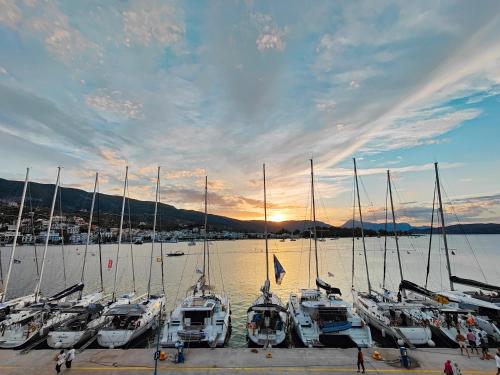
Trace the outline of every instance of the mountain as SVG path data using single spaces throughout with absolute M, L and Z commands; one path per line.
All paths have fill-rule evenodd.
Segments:
M 478 223 L 474 224 L 457 224 L 446 226 L 446 234 L 500 234 L 500 224 L 492 223 Z M 396 223 L 397 230 L 403 232 L 409 232 L 413 234 L 430 234 L 430 226 L 413 226 L 407 223 Z M 373 230 L 378 232 L 385 229 L 385 223 L 379 223 L 363 222 L 363 228 Z M 349 220 L 340 227 L 344 228 L 352 228 L 353 220 Z M 441 228 L 436 226 L 433 230 L 434 233 L 441 233 Z M 361 227 L 361 226 L 359 221 L 354 221 L 356 229 Z M 388 223 L 388 231 L 392 232 L 392 223 Z
M 381 223 L 363 222 L 363 228 L 372 230 L 376 231 L 385 230 L 385 223 Z M 406 223 L 397 223 L 396 225 L 397 231 L 406 232 L 415 229 L 410 224 Z M 340 227 L 345 228 L 353 228 L 353 220 L 349 220 Z M 360 221 L 354 221 L 354 228 L 358 228 L 362 227 Z M 388 231 L 392 231 L 392 223 L 388 223 L 387 228 Z
M 202 226 L 204 222 L 204 213 L 199 211 L 180 209 L 168 204 L 160 203 L 158 207 L 158 219 L 162 228 L 175 228 L 181 226 Z M 88 218 L 93 193 L 79 189 L 63 187 L 61 191 L 61 200 L 62 210 L 65 214 L 73 213 Z M 55 184 L 45 184 L 30 182 L 26 202 L 26 213 L 31 205 L 41 211 L 41 216 L 47 216 L 52 199 Z M 218 215 L 209 214 L 208 221 L 211 228 L 222 230 L 228 230 L 252 232 L 264 232 L 264 221 L 257 220 L 245 221 Z M 98 200 L 100 215 L 106 226 L 118 226 L 121 211 L 122 197 L 108 194 L 99 194 Z M 130 199 L 130 206 L 131 218 L 134 225 L 142 221 L 151 225 L 154 212 L 154 202 Z M 19 202 L 23 187 L 23 181 L 13 181 L 0 178 L 0 201 L 6 202 L 13 201 Z M 302 231 L 312 224 L 308 221 L 298 221 L 293 220 L 281 222 L 268 222 L 268 232 L 276 232 L 284 229 L 291 232 L 298 230 Z M 317 221 L 317 226 L 330 227 L 330 225 Z

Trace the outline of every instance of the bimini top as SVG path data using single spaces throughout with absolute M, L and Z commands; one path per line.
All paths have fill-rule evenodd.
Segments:
M 189 297 L 184 300 L 181 306 L 182 311 L 191 310 L 212 310 L 215 306 L 218 299 L 214 298 L 211 296 L 192 296 L 194 297 Z
M 109 311 L 105 314 L 108 316 L 124 315 L 131 316 L 140 316 L 144 314 L 146 310 L 145 309 L 142 305 L 138 304 L 127 304 L 123 305 L 118 305 L 109 309 Z
M 279 304 L 267 303 L 263 303 L 261 304 L 257 304 L 250 307 L 247 311 L 247 312 L 254 311 L 276 311 L 285 312 L 285 314 L 288 310 L 282 306 L 278 305 Z

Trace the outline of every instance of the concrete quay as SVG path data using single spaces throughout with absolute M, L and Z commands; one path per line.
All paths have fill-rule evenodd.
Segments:
M 253 375 L 293 373 L 300 374 L 349 374 L 356 373 L 356 349 L 297 349 L 274 349 L 266 350 L 258 349 L 257 354 L 246 348 L 237 349 L 223 348 L 221 349 L 189 349 L 185 350 L 186 360 L 185 364 L 175 364 L 168 360 L 159 362 L 157 374 L 242 374 Z M 409 370 L 401 367 L 399 363 L 399 351 L 395 349 L 368 349 L 364 350 L 366 372 L 380 374 L 443 374 L 443 363 L 448 359 L 457 364 L 462 374 L 496 374 L 496 365 L 494 360 L 482 360 L 475 354 L 469 358 L 460 355 L 459 349 L 427 348 L 410 350 L 409 354 L 416 366 Z M 92 349 L 78 354 L 70 370 L 63 368 L 62 374 L 105 374 L 109 375 L 120 374 L 154 374 L 154 349 L 130 349 L 126 350 Z M 54 350 L 33 350 L 25 355 L 18 351 L 2 350 L 0 354 L 0 375 L 22 375 L 31 374 L 42 375 L 55 373 Z M 372 359 L 371 354 L 375 350 L 382 354 L 383 360 L 379 361 Z M 164 350 L 172 357 L 176 350 Z

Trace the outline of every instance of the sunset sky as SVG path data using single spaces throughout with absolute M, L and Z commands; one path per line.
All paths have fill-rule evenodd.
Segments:
M 102 174 L 101 192 L 120 194 L 125 164 L 130 166 L 131 196 L 145 200 L 154 199 L 156 165 L 162 166 L 162 201 L 181 208 L 202 209 L 202 190 L 205 173 L 210 177 L 210 212 L 242 219 L 262 219 L 262 162 L 267 164 L 269 212 L 272 219 L 304 219 L 308 216 L 309 158 L 314 157 L 317 183 L 318 219 L 338 225 L 350 218 L 352 207 L 352 157 L 356 157 L 362 180 L 361 195 L 367 221 L 382 221 L 386 187 L 386 169 L 392 170 L 399 220 L 417 224 L 429 224 L 434 185 L 433 163 L 439 160 L 447 202 L 450 198 L 461 222 L 500 222 L 500 1 L 312 1 L 76 1 L 0 0 L 0 178 L 23 179 L 26 167 L 31 166 L 33 181 L 54 183 L 58 164 L 63 166 L 62 185 L 92 189 L 95 170 Z

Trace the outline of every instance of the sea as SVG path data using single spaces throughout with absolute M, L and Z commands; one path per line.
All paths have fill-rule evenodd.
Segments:
M 158 244 L 145 243 L 141 245 L 121 243 L 118 259 L 118 244 L 101 245 L 103 282 L 106 292 L 112 292 L 115 268 L 117 269 L 117 293 L 134 291 L 133 278 L 135 274 L 135 290 L 138 295 L 147 291 L 150 263 L 152 253 L 152 293 L 165 291 L 167 300 L 166 311 L 170 311 L 185 298 L 188 289 L 197 279 L 203 263 L 203 241 L 191 246 L 186 242 Z M 233 328 L 228 347 L 246 347 L 245 332 L 246 312 L 257 297 L 266 277 L 264 240 L 237 240 L 233 241 L 209 241 L 210 281 L 218 293 L 225 294 L 230 298 Z M 271 239 L 269 243 L 269 266 L 272 291 L 286 304 L 289 294 L 303 288 L 314 287 L 316 275 L 314 244 L 308 239 L 299 239 L 295 241 Z M 341 238 L 318 241 L 318 263 L 319 275 L 324 281 L 341 289 L 343 298 L 352 302 L 351 291 L 353 283 L 358 290 L 367 290 L 367 275 L 362 244 L 362 239 Z M 452 274 L 500 285 L 500 235 L 448 235 Z M 46 263 L 41 288 L 42 293 L 48 296 L 80 281 L 85 250 L 85 245 L 48 246 Z M 37 263 L 40 270 L 44 245 L 17 247 L 9 289 L 9 297 L 21 296 L 32 292 L 37 281 Z M 426 279 L 430 236 L 408 237 L 399 237 L 399 247 L 404 278 L 423 285 Z M 433 235 L 431 244 L 428 289 L 441 290 L 449 288 L 444 248 L 441 236 Z M 374 288 L 382 288 L 385 238 L 366 238 L 369 277 Z M 87 258 L 84 278 L 85 290 L 89 292 L 97 290 L 100 284 L 100 266 L 99 247 L 91 244 L 87 250 Z M 386 287 L 396 291 L 400 280 L 395 239 L 387 237 Z M 12 247 L 0 247 L 2 277 L 6 277 Z M 276 284 L 273 265 L 273 254 L 277 257 L 286 273 L 280 285 Z M 154 333 L 149 338 L 138 342 L 137 346 L 154 346 Z M 186 255 L 167 258 L 166 253 L 181 251 Z M 162 287 L 162 254 L 163 260 L 164 282 Z M 352 272 L 354 254 L 354 277 Z

